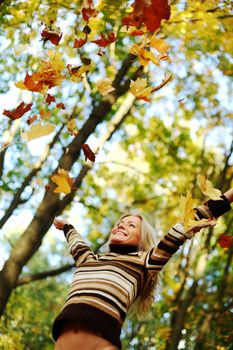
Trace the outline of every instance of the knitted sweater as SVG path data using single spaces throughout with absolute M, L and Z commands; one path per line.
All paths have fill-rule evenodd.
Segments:
M 155 278 L 172 256 L 186 240 L 184 228 L 182 224 L 177 224 L 171 228 L 168 232 L 161 240 L 157 246 L 147 252 L 143 251 L 137 251 L 136 247 L 128 246 L 113 246 L 111 252 L 103 255 L 95 254 L 86 244 L 79 233 L 75 230 L 73 226 L 65 224 L 64 231 L 68 244 L 70 252 L 74 258 L 77 269 L 74 274 L 70 291 L 68 297 L 62 310 L 55 320 L 53 326 L 53 338 L 57 340 L 64 324 L 68 320 L 76 321 L 81 324 L 86 326 L 95 333 L 106 339 L 116 346 L 121 350 L 120 332 L 128 310 L 148 283 Z M 225 201 L 224 212 L 231 208 L 229 202 Z M 197 211 L 196 220 L 200 219 L 205 214 Z M 215 207 L 215 218 L 220 213 Z

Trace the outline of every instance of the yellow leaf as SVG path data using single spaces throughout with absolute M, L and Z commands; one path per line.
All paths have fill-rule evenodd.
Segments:
M 30 141 L 37 138 L 48 135 L 49 134 L 54 131 L 56 127 L 53 125 L 49 124 L 43 125 L 39 122 L 37 124 L 33 124 L 30 130 L 27 132 L 22 133 L 21 136 L 22 137 L 24 141 Z
M 61 58 L 63 54 L 60 52 L 55 52 L 51 50 L 49 50 L 48 55 L 50 59 L 50 61 L 49 61 L 54 69 L 60 72 L 65 68 L 65 63 Z
M 169 47 L 167 43 L 164 40 L 156 38 L 156 36 L 152 36 L 151 40 L 150 41 L 151 45 L 158 51 L 163 54 L 166 53 L 167 53 Z
M 194 207 L 194 199 L 192 198 L 191 191 L 188 191 L 188 192 L 185 198 L 183 195 L 181 198 L 181 218 L 183 222 L 186 229 L 187 229 L 193 225 L 193 222 L 197 222 L 195 220 L 195 212 L 197 212 L 193 209 Z
M 145 78 L 137 78 L 136 82 L 131 80 L 130 86 L 130 90 L 133 95 L 137 98 L 139 99 L 143 99 L 148 101 L 148 95 L 150 95 L 152 91 L 152 87 L 148 87 L 147 84 L 147 79 Z
M 71 119 L 67 124 L 68 131 L 69 131 L 75 136 L 77 136 L 78 132 L 74 130 L 77 128 L 76 123 L 76 119 Z
M 60 193 L 69 194 L 71 191 L 72 186 L 74 181 L 74 179 L 70 177 L 68 172 L 64 169 L 58 169 L 58 173 L 52 176 L 51 179 L 52 181 L 58 185 L 58 186 L 54 191 L 54 193 Z
M 116 89 L 113 87 L 112 86 L 112 80 L 109 78 L 105 78 L 100 80 L 96 83 L 98 90 L 99 91 L 101 95 L 105 96 L 106 95 Z
M 140 64 L 144 66 L 145 66 L 151 61 L 157 65 L 159 65 L 159 62 L 151 52 L 147 50 L 143 49 L 143 48 L 136 44 L 134 44 L 130 51 L 133 55 L 138 56 Z
M 206 179 L 204 175 L 198 175 L 197 178 L 198 184 L 201 191 L 204 194 L 211 199 L 216 200 L 220 200 L 223 198 L 219 197 L 222 195 L 221 191 L 213 187 L 212 183 L 207 179 Z

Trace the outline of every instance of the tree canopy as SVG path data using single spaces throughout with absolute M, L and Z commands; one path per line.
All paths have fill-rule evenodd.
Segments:
M 1 188 L 0 217 L 0 308 L 1 312 L 0 345 L 1 349 L 52 349 L 50 330 L 53 319 L 59 311 L 67 294 L 73 263 L 68 254 L 65 239 L 51 226 L 55 216 L 61 215 L 77 226 L 94 251 L 101 250 L 115 221 L 122 213 L 137 210 L 144 214 L 155 227 L 160 238 L 181 216 L 183 198 L 188 190 L 195 206 L 209 197 L 199 189 L 200 175 L 210 180 L 213 186 L 223 192 L 232 187 L 233 179 L 232 153 L 233 149 L 232 88 L 232 5 L 230 0 L 210 0 L 199 2 L 193 0 L 155 1 L 137 0 L 132 8 L 132 1 L 118 1 L 2 0 L 0 4 L 1 23 L 0 30 L 1 55 L 0 60 L 1 141 L 0 148 L 0 184 Z M 158 297 L 148 317 L 139 321 L 132 317 L 127 320 L 122 335 L 124 349 L 151 349 L 166 350 L 185 349 L 230 350 L 233 338 L 231 323 L 232 315 L 232 213 L 220 218 L 217 226 L 205 231 L 186 244 L 166 267 Z M 224 248 L 219 245 L 221 235 L 228 240 Z

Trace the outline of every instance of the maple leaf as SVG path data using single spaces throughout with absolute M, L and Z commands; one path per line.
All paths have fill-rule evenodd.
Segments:
M 64 111 L 65 107 L 64 103 L 60 102 L 56 104 L 56 107 L 60 109 L 63 109 Z
M 85 45 L 86 41 L 87 43 L 87 37 L 86 39 L 80 38 L 75 38 L 73 46 L 73 48 L 80 48 Z
M 145 78 L 137 78 L 137 80 L 135 81 L 131 80 L 130 87 L 130 92 L 138 99 L 142 99 L 145 101 L 149 102 L 151 101 L 148 97 L 148 95 L 150 95 L 152 91 L 152 87 L 148 87 L 147 84 L 147 79 Z
M 37 120 L 37 116 L 36 115 L 32 115 L 34 116 L 28 118 L 26 122 L 27 122 L 28 125 L 32 124 L 33 122 Z
M 85 161 L 87 161 L 87 159 L 88 159 L 93 162 L 95 161 L 95 153 L 93 152 L 88 144 L 84 144 L 81 146 L 85 156 Z
M 71 77 L 71 80 L 75 82 L 78 81 L 82 80 L 87 72 L 92 68 L 92 63 L 88 65 L 77 66 L 73 66 L 69 64 L 68 63 L 67 68 Z
M 92 6 L 92 2 L 93 1 L 89 2 L 89 7 L 85 8 L 83 8 L 81 12 L 82 12 L 82 16 L 84 21 L 88 22 L 90 17 L 96 17 L 98 13 L 99 12 L 90 6 Z
M 55 102 L 56 101 L 55 97 L 50 94 L 47 94 L 46 97 L 45 102 L 46 100 L 46 103 L 50 104 L 51 102 Z
M 52 192 L 56 193 L 60 193 L 69 194 L 71 191 L 72 186 L 74 182 L 74 179 L 70 177 L 68 172 L 64 169 L 59 168 L 58 171 L 58 173 L 52 176 L 51 179 L 58 187 Z
M 123 25 L 130 26 L 134 26 L 139 27 L 143 23 L 145 24 L 148 31 L 153 32 L 157 29 L 160 28 L 162 19 L 170 19 L 170 7 L 167 0 L 134 0 L 136 1 L 132 4 L 133 10 L 129 15 L 123 18 Z
M 220 235 L 220 236 L 218 240 L 218 244 L 223 248 L 231 248 L 229 247 L 233 246 L 233 235 L 229 235 L 224 234 Z
M 100 47 L 105 47 L 112 43 L 116 41 L 116 38 L 114 32 L 112 32 L 107 35 L 109 36 L 106 36 L 102 33 L 100 33 L 100 38 L 96 40 L 91 41 L 91 42 L 96 44 Z
M 71 119 L 68 123 L 67 126 L 68 130 L 72 135 L 76 137 L 78 134 L 78 133 L 79 132 L 75 131 L 76 127 L 76 121 L 75 119 Z
M 104 78 L 106 79 L 101 79 L 96 83 L 98 90 L 100 93 L 100 94 L 104 96 L 111 92 L 115 90 L 115 89 L 112 85 L 112 80 L 109 78 Z
M 182 196 L 181 199 L 181 205 L 180 203 L 181 211 L 181 219 L 184 224 L 185 228 L 187 229 L 196 224 L 197 224 L 197 221 L 195 219 L 195 215 L 196 211 L 192 208 L 194 208 L 194 199 L 192 198 L 191 191 L 188 191 L 186 197 Z
M 6 116 L 13 120 L 21 118 L 26 112 L 30 110 L 33 104 L 34 103 L 25 104 L 25 102 L 21 102 L 14 110 L 5 110 L 4 108 L 3 115 L 7 115 Z
M 45 27 L 41 33 L 41 36 L 44 41 L 45 42 L 49 40 L 52 43 L 57 46 L 58 46 L 63 34 L 61 33 L 60 28 L 54 29 L 54 30 L 48 27 Z
M 159 62 L 151 52 L 143 48 L 136 44 L 134 44 L 130 51 L 133 55 L 138 56 L 139 61 L 141 65 L 146 66 L 151 60 L 154 64 L 159 65 Z
M 54 131 L 56 127 L 55 126 L 50 124 L 44 125 L 42 125 L 39 121 L 37 124 L 33 124 L 30 130 L 21 134 L 21 138 L 22 137 L 24 141 L 30 141 L 37 138 L 48 135 Z
M 201 191 L 204 194 L 211 199 L 215 200 L 219 200 L 223 199 L 220 197 L 222 195 L 221 191 L 213 187 L 212 183 L 208 180 L 206 179 L 204 175 L 198 175 L 197 178 L 198 184 Z
M 158 51 L 162 54 L 166 54 L 168 50 L 169 46 L 168 45 L 164 40 L 160 39 L 159 39 L 154 35 L 153 35 L 150 40 L 150 42 L 151 46 L 152 46 Z

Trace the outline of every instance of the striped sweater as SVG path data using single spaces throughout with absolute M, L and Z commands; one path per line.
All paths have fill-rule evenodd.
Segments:
M 171 228 L 168 232 L 161 240 L 157 246 L 147 252 L 143 251 L 139 251 L 134 247 L 129 246 L 125 247 L 121 250 L 117 247 L 108 253 L 103 255 L 93 253 L 93 252 L 83 240 L 80 234 L 75 230 L 73 226 L 65 224 L 64 231 L 69 246 L 69 250 L 73 257 L 77 268 L 74 274 L 70 291 L 68 297 L 62 310 L 55 320 L 53 326 L 53 337 L 56 341 L 66 320 L 76 321 L 86 326 L 95 333 L 106 339 L 121 350 L 120 332 L 128 310 L 148 283 L 160 272 L 171 257 L 179 248 L 184 243 L 187 238 L 182 224 L 177 224 Z M 197 220 L 208 214 L 197 210 Z M 231 209 L 228 201 L 228 209 L 224 211 Z

